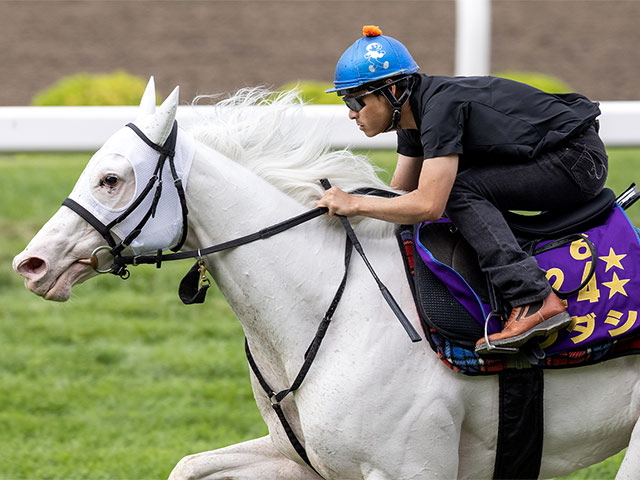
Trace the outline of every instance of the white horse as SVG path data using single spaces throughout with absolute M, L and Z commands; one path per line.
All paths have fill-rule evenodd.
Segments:
M 487 479 L 493 476 L 498 426 L 498 382 L 496 376 L 466 377 L 445 367 L 425 342 L 411 343 L 385 302 L 362 260 L 354 255 L 348 284 L 321 348 L 301 388 L 281 403 L 317 474 L 295 453 L 266 395 L 252 374 L 251 379 L 256 402 L 270 432 L 266 437 L 183 458 L 173 471 L 170 478 L 245 479 L 334 479 L 338 480 Z M 346 151 L 332 152 L 322 149 L 322 132 L 306 130 L 299 125 L 300 104 L 292 93 L 275 100 L 253 89 L 223 102 L 208 121 L 204 119 L 177 138 L 193 135 L 195 151 L 186 189 L 190 229 L 185 249 L 202 248 L 259 230 L 314 207 L 323 190 L 316 180 L 327 176 L 338 187 L 383 186 L 366 160 Z M 337 220 L 324 216 L 274 237 L 207 257 L 208 269 L 240 321 L 257 364 L 273 389 L 289 388 L 302 363 L 307 348 L 342 276 L 345 234 Z M 544 440 L 540 477 L 562 476 L 595 463 L 628 448 L 617 479 L 640 479 L 640 359 L 635 355 L 592 366 L 545 373 Z M 67 207 L 62 207 L 14 260 L 14 269 L 24 277 L 27 288 L 48 300 L 66 301 L 72 286 L 97 274 L 84 260 L 105 240 L 87 223 Z M 417 330 L 419 323 L 393 231 L 395 226 L 367 219 L 355 226 L 370 261 Z M 86 174 L 100 201 L 115 208 L 131 201 L 134 177 L 129 154 L 102 156 Z M 159 108 L 144 98 L 136 125 L 155 143 L 162 146 L 171 130 L 178 102 L 177 88 Z

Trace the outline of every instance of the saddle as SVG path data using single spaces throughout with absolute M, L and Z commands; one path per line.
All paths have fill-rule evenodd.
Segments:
M 475 342 L 485 333 L 485 322 L 489 333 L 501 330 L 502 324 L 499 316 L 501 304 L 480 270 L 475 252 L 448 219 L 400 228 L 399 234 L 407 272 L 423 327 L 431 346 L 445 364 L 454 370 L 470 375 L 494 374 L 509 368 L 537 367 L 556 368 L 591 364 L 639 351 L 637 312 L 640 308 L 640 298 L 632 293 L 636 270 L 640 270 L 640 240 L 624 211 L 640 197 L 640 191 L 633 185 L 617 199 L 611 189 L 605 189 L 591 201 L 574 210 L 560 210 L 529 216 L 507 212 L 505 217 L 522 247 L 536 258 L 541 267 L 545 270 L 554 290 L 568 303 L 568 310 L 574 320 L 571 330 L 562 331 L 539 343 L 532 342 L 520 355 L 496 355 L 481 357 L 474 352 Z

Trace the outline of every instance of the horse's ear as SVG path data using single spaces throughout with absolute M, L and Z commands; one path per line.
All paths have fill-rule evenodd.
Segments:
M 154 113 L 140 116 L 134 123 L 152 142 L 158 145 L 163 145 L 171 132 L 176 115 L 179 99 L 179 87 L 176 87 L 161 105 L 156 109 Z
M 155 113 L 156 105 L 156 98 L 154 78 L 152 75 L 149 80 L 141 100 L 139 109 L 138 118 L 141 118 L 142 116 Z

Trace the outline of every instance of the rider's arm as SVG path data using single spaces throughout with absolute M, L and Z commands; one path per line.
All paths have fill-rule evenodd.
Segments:
M 334 187 L 326 192 L 317 205 L 329 208 L 329 214 L 338 214 L 348 216 L 361 215 L 401 224 L 412 224 L 430 220 L 434 221 L 439 219 L 444 212 L 450 192 L 456 177 L 458 165 L 458 155 L 454 154 L 446 156 L 431 158 L 424 160 L 421 166 L 417 188 L 406 194 L 395 198 L 363 197 L 350 195 Z M 403 181 L 404 175 L 400 174 L 399 183 Z
M 409 192 L 418 188 L 418 182 L 420 175 L 420 173 L 424 159 L 421 157 L 411 157 L 399 154 L 395 170 L 392 178 L 390 184 L 392 188 Z

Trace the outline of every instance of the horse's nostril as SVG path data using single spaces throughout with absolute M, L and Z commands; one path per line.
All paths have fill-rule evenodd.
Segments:
M 31 257 L 21 263 L 18 269 L 19 273 L 26 275 L 38 275 L 46 270 L 46 265 L 45 261 L 37 257 Z

